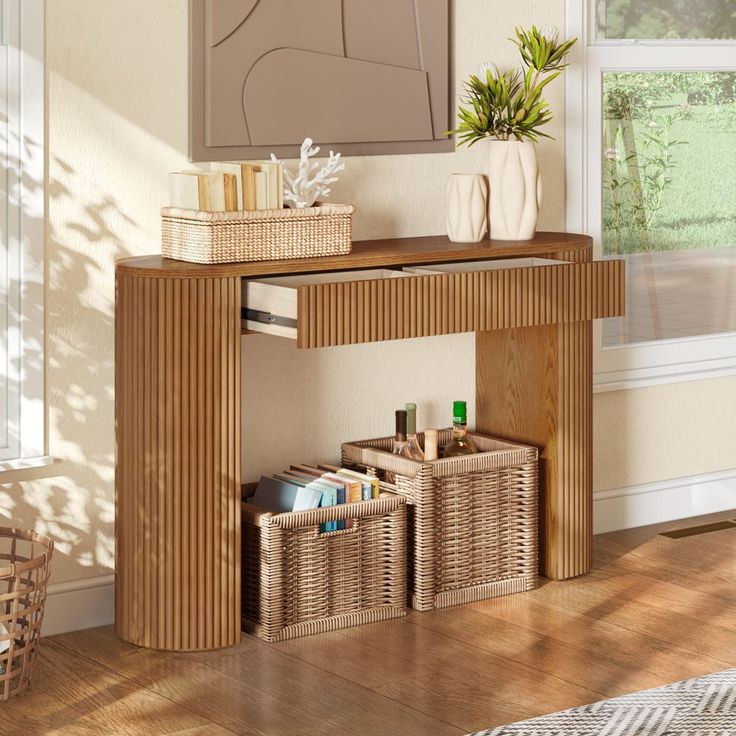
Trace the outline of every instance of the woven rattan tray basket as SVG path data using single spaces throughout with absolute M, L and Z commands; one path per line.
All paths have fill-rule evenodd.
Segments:
M 274 514 L 259 509 L 248 503 L 243 503 L 243 612 L 245 629 L 269 643 L 402 616 L 406 613 L 406 507 L 404 497 L 384 493 L 378 499 L 298 512 Z M 352 528 L 324 533 L 320 532 L 320 523 L 352 518 Z M 244 498 L 252 495 L 256 485 L 244 486 Z
M 536 448 L 496 439 L 472 433 L 478 454 L 420 463 L 392 454 L 393 437 L 343 444 L 343 465 L 362 468 L 382 479 L 382 489 L 404 496 L 409 504 L 409 589 L 412 607 L 420 612 L 532 589 L 536 585 L 538 565 L 538 452 Z M 440 446 L 450 441 L 452 430 L 440 430 Z M 385 482 L 386 471 L 395 474 L 395 482 Z
M 356 208 L 350 205 L 329 204 L 300 209 L 290 209 L 225 212 L 208 212 L 171 208 L 162 208 L 162 254 L 168 258 L 205 264 L 307 258 L 348 254 L 352 246 L 352 215 Z

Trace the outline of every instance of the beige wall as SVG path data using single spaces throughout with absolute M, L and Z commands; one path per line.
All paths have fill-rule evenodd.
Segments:
M 600 491 L 736 468 L 736 378 L 729 377 L 693 382 L 687 382 L 596 394 L 594 404 L 594 489 Z
M 2 475 L 0 514 L 22 526 L 35 526 L 59 539 L 54 582 L 108 573 L 113 565 L 114 468 L 113 387 L 113 262 L 120 257 L 157 251 L 159 230 L 158 208 L 166 199 L 166 173 L 187 165 L 187 0 L 47 0 L 48 131 L 49 166 L 47 347 L 48 371 L 49 449 L 58 462 L 49 468 Z M 390 431 L 393 409 L 410 398 L 420 403 L 420 422 L 437 425 L 447 422 L 451 399 L 474 396 L 473 338 L 461 336 L 304 352 L 285 341 L 256 336 L 244 339 L 247 478 L 291 460 L 333 455 L 341 440 Z M 736 466 L 736 458 L 726 431 L 734 414 L 735 379 L 725 379 L 596 396 L 596 487 L 601 489 Z M 335 190 L 335 199 L 357 204 L 356 238 L 429 234 L 443 232 L 443 191 L 449 172 L 483 170 L 483 146 L 454 154 L 349 159 L 346 174 Z M 527 0 L 510 4 L 494 0 L 455 0 L 455 66 L 458 79 L 484 60 L 513 61 L 514 53 L 506 40 L 515 23 L 562 24 L 562 0 Z M 539 151 L 547 193 L 540 226 L 551 229 L 563 227 L 562 89 L 559 83 L 549 95 L 559 116 L 551 131 L 559 140 L 541 144 Z

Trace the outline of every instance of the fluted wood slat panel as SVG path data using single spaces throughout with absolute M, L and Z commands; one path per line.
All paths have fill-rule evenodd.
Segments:
M 116 631 L 123 639 L 142 646 L 172 650 L 198 650 L 232 645 L 240 640 L 240 278 L 155 279 L 118 275 L 116 309 Z
M 584 321 L 621 314 L 624 302 L 622 261 L 577 262 L 555 265 L 365 281 L 307 285 L 298 288 L 298 315 L 297 342 L 299 347 L 311 348 L 476 331 L 499 330 Z M 570 252 L 570 261 L 581 258 L 577 252 Z
M 592 328 L 590 322 L 572 322 L 556 325 L 478 333 L 476 337 L 477 381 L 476 423 L 479 431 L 512 438 L 540 447 L 541 570 L 547 577 L 565 579 L 590 571 L 592 563 Z

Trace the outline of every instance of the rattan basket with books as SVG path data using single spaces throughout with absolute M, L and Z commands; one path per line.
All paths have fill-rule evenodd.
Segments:
M 343 444 L 343 465 L 360 468 L 381 478 L 381 489 L 404 496 L 409 504 L 409 572 L 408 583 L 412 608 L 422 611 L 436 609 L 532 589 L 536 585 L 538 566 L 538 452 L 536 448 L 470 433 L 479 452 L 475 454 L 427 462 L 416 461 L 392 454 L 393 437 Z M 452 431 L 448 429 L 439 431 L 440 446 L 450 442 Z M 386 481 L 387 472 L 392 479 L 390 483 Z
M 274 513 L 264 511 L 249 503 L 243 502 L 243 613 L 245 629 L 269 643 L 402 616 L 406 614 L 406 506 L 404 497 L 382 492 L 380 498 L 305 511 Z M 350 528 L 338 531 L 323 532 L 320 525 L 337 520 L 351 520 Z M 255 492 L 255 485 L 244 486 L 244 500 Z
M 352 246 L 352 215 L 355 209 L 352 205 L 320 204 L 309 208 L 260 210 L 229 212 L 210 212 L 172 208 L 161 209 L 162 227 L 162 254 L 168 258 L 204 264 L 309 258 L 349 254 Z

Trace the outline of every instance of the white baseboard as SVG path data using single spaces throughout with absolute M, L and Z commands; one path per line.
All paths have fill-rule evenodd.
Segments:
M 47 636 L 96 627 L 114 624 L 114 575 L 106 575 L 86 579 L 49 585 L 42 629 L 43 636 Z
M 698 475 L 594 493 L 593 516 L 593 532 L 597 534 L 736 509 L 736 469 L 722 472 Z

